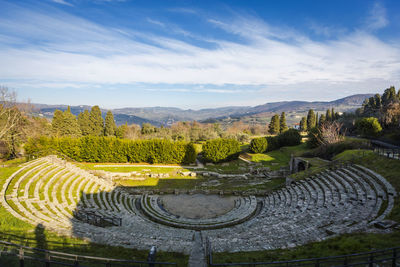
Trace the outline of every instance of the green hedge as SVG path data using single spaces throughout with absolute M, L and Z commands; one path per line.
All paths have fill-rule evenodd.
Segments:
M 268 146 L 267 140 L 265 137 L 261 137 L 259 138 L 255 138 L 251 140 L 250 145 L 250 150 L 254 153 L 262 153 L 266 151 Z
M 233 139 L 225 139 L 221 138 L 219 139 L 215 139 L 207 141 L 203 146 L 203 156 L 206 161 L 210 161 L 215 163 L 218 162 L 227 161 L 237 159 L 241 151 L 240 145 L 238 141 Z
M 290 129 L 286 131 L 277 136 L 280 147 L 287 146 L 295 146 L 300 144 L 302 139 L 302 138 L 298 130 L 294 129 Z
M 112 137 L 85 136 L 81 138 L 70 138 L 66 137 L 60 138 L 54 138 L 42 137 L 28 140 L 24 147 L 25 151 L 28 156 L 43 156 L 58 152 L 74 160 L 81 162 L 112 162 L 119 163 L 130 162 L 134 163 L 141 162 L 175 164 L 187 164 L 194 163 L 197 155 L 194 147 L 192 143 L 180 142 L 175 142 L 161 139 L 145 140 L 129 140 Z
M 290 129 L 276 136 L 271 136 L 256 138 L 253 139 L 250 144 L 250 148 L 251 152 L 256 153 L 262 153 L 266 151 L 272 151 L 280 148 L 284 146 L 295 146 L 301 144 L 302 137 L 301 136 L 298 130 L 294 129 Z M 265 150 L 264 148 L 265 145 Z
M 278 136 L 268 136 L 266 137 L 267 143 L 267 151 L 272 151 L 280 148 L 279 139 L 278 141 Z

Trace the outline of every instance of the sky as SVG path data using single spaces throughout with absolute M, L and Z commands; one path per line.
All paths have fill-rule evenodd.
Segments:
M 105 108 L 165 106 L 196 109 L 229 106 L 252 106 L 271 102 L 289 100 L 332 100 L 358 93 L 382 93 L 384 89 L 392 85 L 400 87 L 400 0 L 335 0 L 328 1 L 306 0 L 282 0 L 278 1 L 248 0 L 211 1 L 127 0 L 0 0 L 0 85 L 16 91 L 21 102 L 29 100 L 34 103 L 78 105 L 98 105 Z

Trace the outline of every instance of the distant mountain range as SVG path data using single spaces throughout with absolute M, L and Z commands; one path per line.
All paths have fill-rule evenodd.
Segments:
M 310 109 L 317 111 L 323 112 L 328 108 L 335 108 L 336 111 L 344 112 L 354 110 L 360 106 L 366 98 L 373 96 L 373 94 L 355 94 L 347 97 L 332 101 L 316 101 L 312 102 L 302 101 L 287 101 L 268 103 L 252 107 L 250 106 L 236 106 L 195 110 L 190 109 L 186 110 L 170 107 L 155 107 L 133 108 L 128 108 L 112 109 L 117 125 L 128 123 L 129 124 L 135 123 L 140 125 L 144 123 L 150 123 L 157 126 L 164 125 L 170 125 L 178 121 L 195 121 L 211 122 L 225 119 L 226 118 L 234 117 L 239 119 L 251 116 L 269 116 L 274 113 L 278 113 L 282 112 L 303 114 Z M 35 109 L 35 113 L 51 119 L 55 109 L 66 110 L 68 105 L 57 105 L 33 104 Z M 71 112 L 76 115 L 85 110 L 92 108 L 89 106 L 71 106 Z M 102 110 L 104 117 L 107 110 Z

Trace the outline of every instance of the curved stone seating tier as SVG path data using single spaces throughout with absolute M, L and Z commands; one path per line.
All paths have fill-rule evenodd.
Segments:
M 263 199 L 264 206 L 259 215 L 239 225 L 223 229 L 219 229 L 208 232 L 208 236 L 215 251 L 244 251 L 288 248 L 314 241 L 320 241 L 340 234 L 363 230 L 372 227 L 374 223 L 383 219 L 393 208 L 396 193 L 393 187 L 381 176 L 362 166 L 353 165 L 333 170 L 328 170 L 309 178 L 304 179 L 270 194 Z M 378 214 L 384 200 L 388 202 L 387 208 L 380 214 Z
M 171 214 L 163 207 L 159 195 L 131 195 L 111 182 L 100 178 L 54 156 L 49 156 L 22 164 L 18 170 L 7 178 L 1 190 L 0 200 L 2 205 L 14 216 L 34 225 L 41 224 L 47 229 L 63 235 L 80 237 L 93 242 L 147 250 L 152 244 L 162 251 L 177 251 L 189 253 L 192 246 L 194 230 L 201 230 L 203 236 L 208 236 L 215 251 L 244 251 L 274 249 L 292 247 L 336 236 L 340 234 L 366 230 L 383 219 L 392 210 L 397 193 L 384 177 L 362 166 L 352 165 L 325 171 L 277 190 L 264 197 L 238 197 L 232 210 L 215 218 L 198 220 L 185 218 Z M 100 216 L 122 218 L 122 226 L 100 227 L 83 222 L 74 217 L 75 211 L 92 212 Z
M 163 224 L 174 227 L 188 229 L 199 230 L 216 229 L 231 226 L 246 221 L 256 213 L 257 205 L 257 200 L 254 196 L 246 197 L 241 197 L 236 200 L 234 208 L 228 212 L 215 218 L 201 219 L 192 219 L 174 215 L 163 209 L 161 202 L 158 195 L 145 195 L 140 198 L 140 207 L 144 214 L 154 221 Z

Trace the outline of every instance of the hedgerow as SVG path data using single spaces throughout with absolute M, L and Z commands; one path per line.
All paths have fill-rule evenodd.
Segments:
M 218 162 L 227 161 L 237 159 L 241 151 L 240 145 L 238 141 L 233 139 L 228 139 L 218 138 L 220 139 L 215 139 L 207 141 L 203 146 L 203 156 L 206 161 L 210 161 L 215 163 Z
M 193 144 L 179 141 L 175 142 L 161 139 L 143 140 L 129 140 L 110 137 L 84 136 L 86 137 L 76 138 L 65 137 L 59 138 L 50 138 L 46 137 L 34 138 L 29 139 L 24 148 L 27 155 L 31 157 L 45 156 L 57 152 L 79 162 L 113 162 L 118 163 L 131 162 L 164 163 L 169 164 L 194 163 L 197 157 Z

